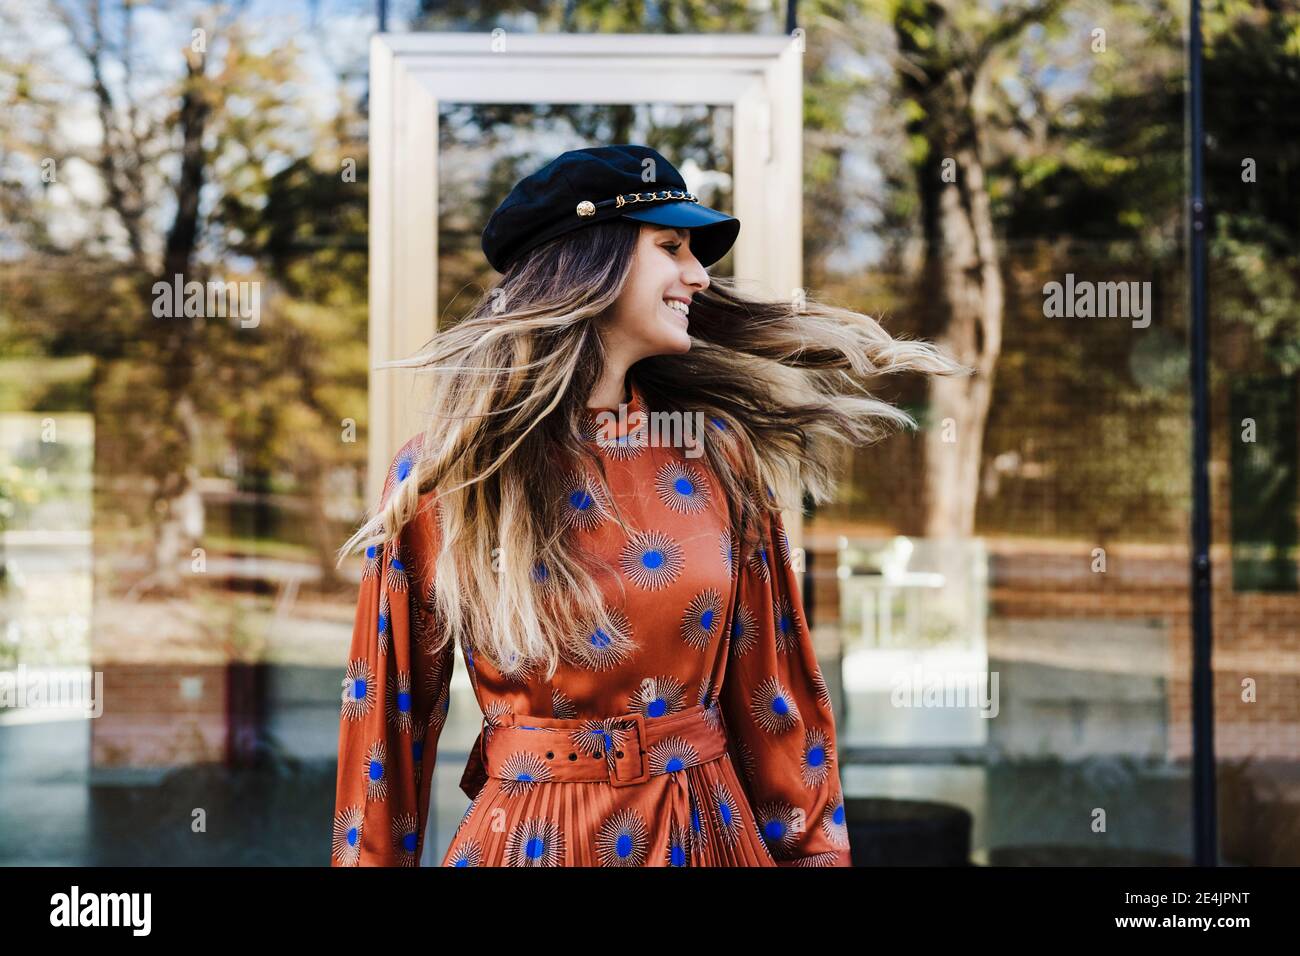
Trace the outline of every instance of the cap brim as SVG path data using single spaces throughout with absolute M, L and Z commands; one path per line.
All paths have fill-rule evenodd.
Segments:
M 740 228 L 740 220 L 719 211 L 695 202 L 677 201 L 660 203 L 645 209 L 621 213 L 623 217 L 652 224 L 673 228 L 683 228 L 691 230 L 691 250 L 702 265 L 708 266 L 722 258 L 734 243 Z
M 683 201 L 659 203 L 641 210 L 623 212 L 624 217 L 663 226 L 685 228 L 695 228 L 731 220 L 733 219 L 726 214 L 695 202 Z

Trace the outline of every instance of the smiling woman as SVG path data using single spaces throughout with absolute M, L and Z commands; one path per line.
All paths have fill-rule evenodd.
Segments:
M 698 204 L 666 159 L 643 146 L 616 146 L 569 153 L 518 184 L 484 230 L 484 253 L 505 275 L 462 322 L 437 336 L 426 353 L 389 365 L 416 367 L 431 378 L 427 428 L 397 452 L 376 511 L 341 550 L 367 549 L 344 687 L 332 859 L 335 865 L 416 865 L 421 855 L 438 737 L 446 719 L 455 646 L 459 646 L 484 722 L 461 783 L 472 802 L 441 862 L 459 866 L 848 866 L 849 850 L 831 699 L 812 645 L 781 509 L 829 498 L 839 443 L 866 444 L 913 422 L 905 413 L 864 393 L 865 381 L 902 370 L 952 375 L 962 370 L 930 345 L 894 339 L 867 315 L 822 304 L 753 300 L 705 270 L 732 246 L 739 223 Z M 646 415 L 665 412 L 707 421 L 697 455 L 645 428 Z M 615 433 L 596 432 L 594 418 L 628 399 Z M 639 193 L 646 160 L 672 188 Z
M 607 354 L 604 375 L 595 387 L 592 397 L 597 404 L 611 404 L 622 391 L 622 383 L 628 368 L 648 356 L 686 353 L 691 349 L 689 310 L 693 297 L 709 287 L 710 277 L 691 250 L 689 230 L 671 227 L 642 225 L 633 249 L 631 272 L 621 292 L 611 306 L 604 330 Z

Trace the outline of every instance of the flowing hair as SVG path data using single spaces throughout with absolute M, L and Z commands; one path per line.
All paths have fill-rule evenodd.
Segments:
M 587 402 L 606 364 L 600 324 L 626 285 L 642 224 L 617 218 L 553 239 L 520 258 L 457 325 L 436 334 L 417 355 L 379 366 L 416 369 L 431 378 L 425 429 L 413 469 L 340 549 L 339 558 L 372 544 L 387 545 L 417 513 L 428 494 L 436 523 L 437 558 L 426 609 L 438 623 L 434 651 L 456 639 L 514 677 L 545 661 L 548 679 L 597 628 L 617 629 L 593 572 L 602 567 L 623 588 L 622 576 L 606 560 L 577 546 L 565 514 L 571 479 L 584 459 L 591 463 L 621 528 L 629 530 L 608 491 L 603 458 L 586 438 Z M 970 373 L 932 344 L 891 337 L 871 316 L 810 300 L 770 301 L 743 296 L 732 279 L 710 276 L 710 286 L 691 298 L 689 352 L 646 357 L 629 368 L 650 412 L 701 413 L 717 425 L 703 436 L 704 453 L 729 507 L 733 546 L 743 555 L 758 538 L 765 514 L 802 506 L 803 492 L 820 504 L 833 496 L 835 464 L 844 445 L 867 445 L 917 423 L 905 412 L 866 393 L 866 381 L 899 371 L 949 375 Z

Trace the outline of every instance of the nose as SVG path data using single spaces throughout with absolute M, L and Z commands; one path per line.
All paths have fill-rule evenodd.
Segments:
M 702 291 L 708 287 L 710 280 L 707 272 L 696 257 L 693 251 L 688 250 L 690 254 L 684 262 L 681 275 L 684 283 L 692 287 L 696 291 Z

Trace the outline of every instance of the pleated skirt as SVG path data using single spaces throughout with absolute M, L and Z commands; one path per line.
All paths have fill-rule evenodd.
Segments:
M 715 707 L 695 707 L 669 717 L 643 721 L 641 732 L 625 731 L 618 717 L 600 721 L 576 721 L 518 715 L 507 728 L 496 728 L 486 740 L 487 779 L 465 813 L 443 857 L 442 866 L 670 867 L 775 867 L 729 753 Z M 615 786 L 611 779 L 636 780 L 638 765 L 646 779 Z

